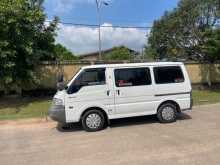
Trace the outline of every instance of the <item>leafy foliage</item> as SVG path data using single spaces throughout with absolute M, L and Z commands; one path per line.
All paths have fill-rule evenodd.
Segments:
M 104 56 L 104 59 L 107 60 L 128 60 L 132 58 L 132 55 L 129 49 L 123 46 L 118 46 L 120 47 L 114 47 L 110 53 L 106 53 Z
M 78 60 L 78 58 L 70 51 L 60 44 L 56 44 L 54 48 L 54 54 L 57 60 L 61 61 L 68 60 Z
M 193 60 L 200 61 L 206 61 L 213 62 L 220 59 L 219 48 L 220 47 L 218 35 L 219 35 L 220 13 L 220 0 L 181 0 L 178 5 L 179 6 L 172 11 L 166 12 L 159 20 L 155 21 L 149 38 L 148 44 L 146 47 L 146 52 L 152 54 L 155 58 L 174 57 L 182 57 Z
M 45 25 L 45 21 L 46 17 L 41 6 L 43 1 L 41 0 L 1 0 L 0 3 L 0 69 L 0 84 L 1 88 L 5 89 L 9 89 L 13 87 L 23 88 L 29 86 L 26 84 L 36 83 L 37 79 L 34 73 L 35 66 L 39 61 L 44 60 L 51 60 L 55 58 L 53 55 L 54 46 L 55 38 L 54 40 L 55 32 L 57 26 L 58 18 L 55 18 L 49 25 Z

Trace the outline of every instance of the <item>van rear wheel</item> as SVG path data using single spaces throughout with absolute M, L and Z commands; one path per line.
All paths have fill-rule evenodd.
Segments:
M 168 123 L 175 122 L 177 117 L 177 108 L 174 104 L 170 103 L 165 103 L 161 105 L 158 109 L 157 116 L 160 122 L 163 123 Z
M 103 113 L 98 110 L 97 110 L 93 109 L 95 110 L 90 110 L 85 113 L 82 117 L 82 123 L 83 129 L 89 132 L 93 132 L 98 131 L 104 128 L 105 120 Z

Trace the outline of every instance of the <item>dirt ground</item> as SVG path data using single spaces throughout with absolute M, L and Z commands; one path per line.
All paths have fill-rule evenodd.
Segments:
M 88 133 L 83 131 L 80 126 L 76 124 L 64 130 L 59 129 L 56 123 L 51 121 L 39 120 L 5 121 L 0 123 L 0 164 L 5 165 L 63 165 L 67 164 L 76 165 L 162 165 L 220 165 L 220 103 L 214 105 L 198 106 L 193 109 L 193 111 L 189 111 L 179 116 L 176 123 L 168 124 L 159 124 L 155 116 L 133 118 L 116 120 L 112 121 L 111 126 L 103 131 L 92 133 Z

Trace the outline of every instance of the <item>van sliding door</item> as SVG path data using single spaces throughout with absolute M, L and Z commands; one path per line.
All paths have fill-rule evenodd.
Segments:
M 124 116 L 132 116 L 144 114 L 151 114 L 155 113 L 154 110 L 155 109 L 153 101 L 154 99 L 154 93 L 153 89 L 151 76 L 150 72 L 150 68 L 146 67 L 139 67 L 137 68 L 124 68 L 116 69 L 114 70 L 114 74 L 115 82 L 114 80 L 115 94 L 115 108 L 116 114 Z

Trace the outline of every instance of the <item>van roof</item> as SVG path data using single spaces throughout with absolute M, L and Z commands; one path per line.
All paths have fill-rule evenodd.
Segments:
M 183 65 L 183 63 L 181 62 L 152 62 L 150 63 L 131 63 L 115 64 L 101 64 L 86 66 L 82 67 L 83 69 L 94 68 L 111 68 L 126 67 L 131 67 L 146 66 L 160 66 L 175 65 Z

